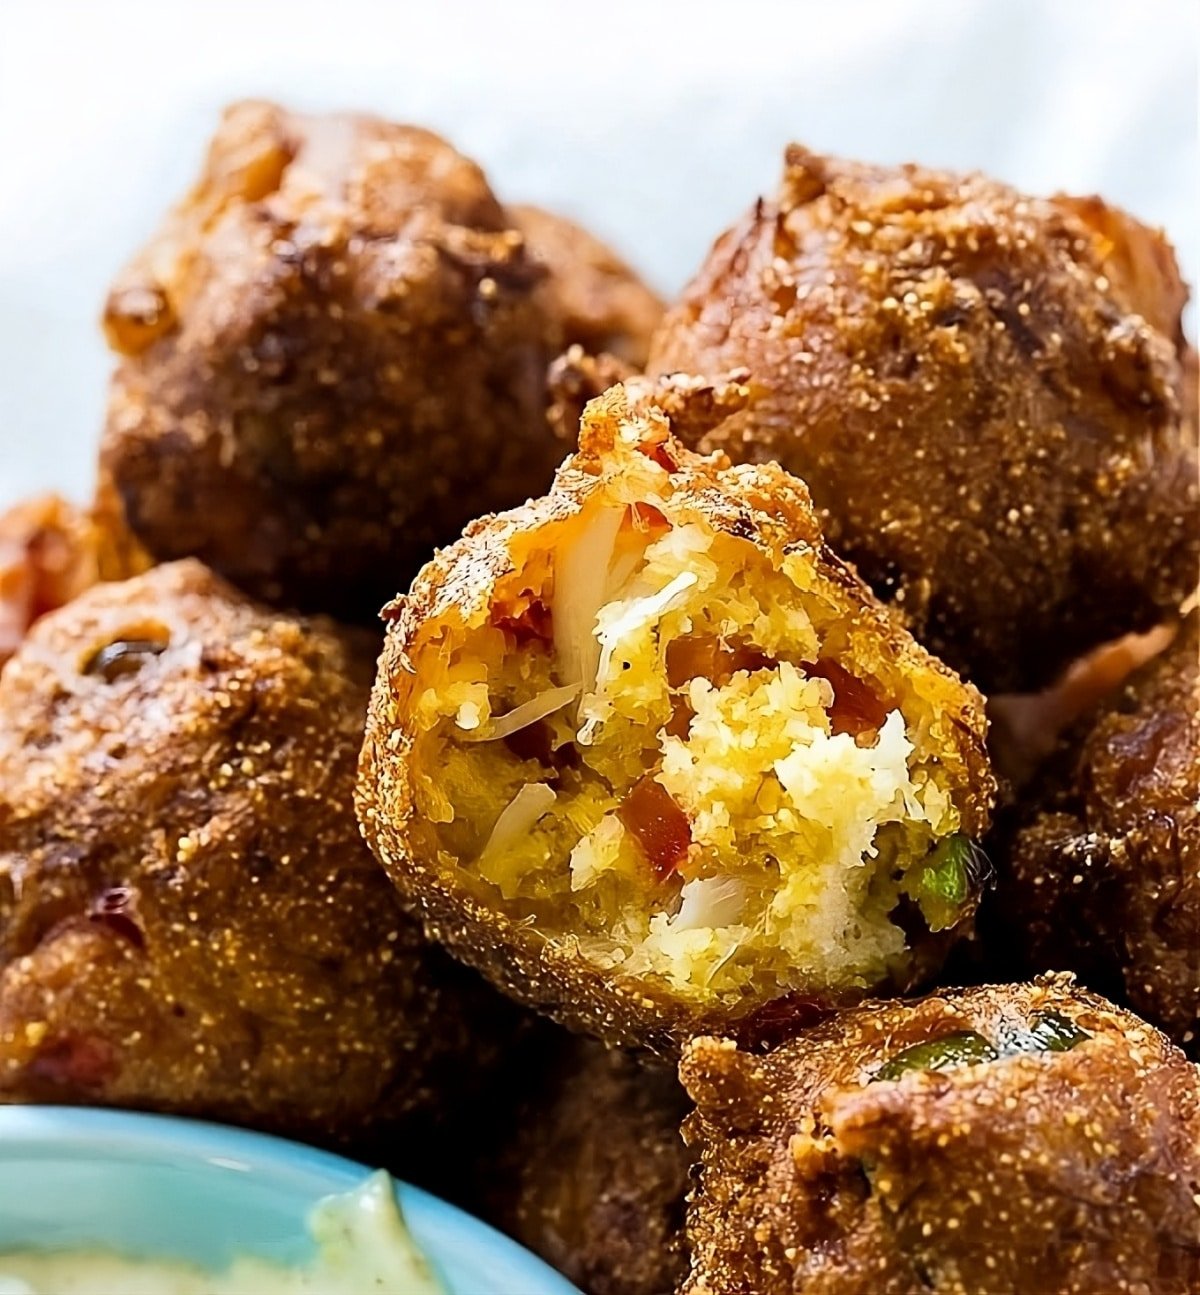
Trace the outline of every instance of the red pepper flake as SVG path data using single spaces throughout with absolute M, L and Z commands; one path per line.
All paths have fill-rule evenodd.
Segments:
M 646 775 L 635 784 L 617 811 L 618 819 L 635 836 L 659 879 L 664 880 L 672 874 L 687 855 L 692 840 L 690 821 L 671 795 L 652 775 Z
M 678 465 L 664 443 L 643 443 L 641 447 L 643 453 L 649 458 L 669 473 L 673 473 L 677 470 Z
M 671 529 L 670 523 L 664 513 L 652 503 L 636 502 L 629 507 L 626 520 L 633 529 L 641 534 L 664 532 Z
M 801 667 L 809 677 L 826 679 L 834 690 L 834 699 L 828 710 L 833 734 L 846 733 L 855 737 L 880 730 L 886 720 L 889 708 L 885 702 L 873 688 L 832 659 L 822 658 L 814 663 L 802 662 Z
M 524 594 L 507 606 L 493 605 L 490 617 L 492 625 L 512 635 L 519 647 L 534 642 L 549 644 L 553 637 L 551 610 L 537 597 L 530 594 Z
M 741 639 L 726 640 L 713 635 L 685 635 L 671 641 L 667 646 L 666 661 L 669 687 L 678 688 L 694 678 L 705 678 L 717 687 L 723 686 L 739 671 L 752 671 L 774 668 L 778 665 L 778 661 Z

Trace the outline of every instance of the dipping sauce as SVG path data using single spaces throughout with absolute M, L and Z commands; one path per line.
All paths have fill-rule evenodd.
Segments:
M 287 1267 L 254 1257 L 239 1258 L 224 1272 L 211 1273 L 191 1264 L 153 1258 L 129 1258 L 104 1249 L 49 1252 L 26 1250 L 0 1252 L 0 1295 L 178 1295 L 369 1295 L 374 1291 L 390 1295 L 446 1295 L 443 1287 L 412 1240 L 395 1199 L 392 1181 L 386 1173 L 375 1173 L 353 1192 L 326 1198 L 313 1209 L 307 1227 L 318 1247 L 317 1255 L 305 1266 Z

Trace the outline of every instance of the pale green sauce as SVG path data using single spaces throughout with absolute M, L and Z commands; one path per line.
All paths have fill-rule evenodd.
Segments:
M 315 1258 L 303 1267 L 285 1267 L 250 1257 L 239 1258 L 224 1272 L 210 1274 L 193 1265 L 166 1260 L 129 1258 L 104 1250 L 48 1252 L 25 1250 L 0 1253 L 0 1295 L 168 1295 L 402 1295 L 445 1295 L 444 1289 L 412 1241 L 396 1202 L 390 1177 L 380 1171 L 353 1192 L 328 1198 L 316 1206 L 309 1220 L 309 1230 L 319 1249 Z

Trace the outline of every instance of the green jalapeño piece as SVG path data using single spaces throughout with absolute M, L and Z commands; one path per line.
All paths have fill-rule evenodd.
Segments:
M 1057 1011 L 1044 1011 L 1031 1014 L 1028 1028 L 1005 1036 L 1001 1041 L 1002 1055 L 1038 1052 L 1067 1052 L 1092 1036 Z
M 964 1065 L 976 1064 L 997 1060 L 1000 1054 L 986 1038 L 974 1031 L 964 1030 L 910 1046 L 887 1060 L 874 1074 L 873 1081 L 894 1081 L 910 1071 L 941 1071 Z
M 931 931 L 941 931 L 956 924 L 972 894 L 974 844 L 968 835 L 956 833 L 940 841 L 910 876 L 905 889 L 915 901 Z

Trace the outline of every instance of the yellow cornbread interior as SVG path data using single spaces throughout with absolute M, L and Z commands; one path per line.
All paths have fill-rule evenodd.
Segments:
M 966 894 L 929 906 L 917 883 L 939 843 L 959 831 L 959 816 L 936 755 L 940 727 L 930 702 L 864 669 L 854 623 L 816 578 L 813 554 L 801 551 L 777 564 L 754 544 L 693 519 L 669 521 L 657 508 L 599 499 L 570 521 L 550 524 L 513 553 L 515 571 L 496 588 L 489 613 L 462 625 L 447 620 L 415 656 L 413 764 L 419 812 L 436 825 L 446 864 L 463 870 L 488 901 L 554 935 L 576 939 L 584 956 L 611 970 L 657 978 L 697 1002 L 773 998 L 794 989 L 859 987 L 880 983 L 904 960 L 908 939 L 898 919 L 950 926 Z M 880 723 L 864 732 L 834 732 L 839 688 L 809 663 L 833 660 L 883 698 Z M 652 780 L 652 803 L 672 806 L 666 851 L 630 810 Z M 721 658 L 724 670 L 680 679 L 679 657 Z M 687 846 L 680 852 L 677 814 L 686 821 Z

